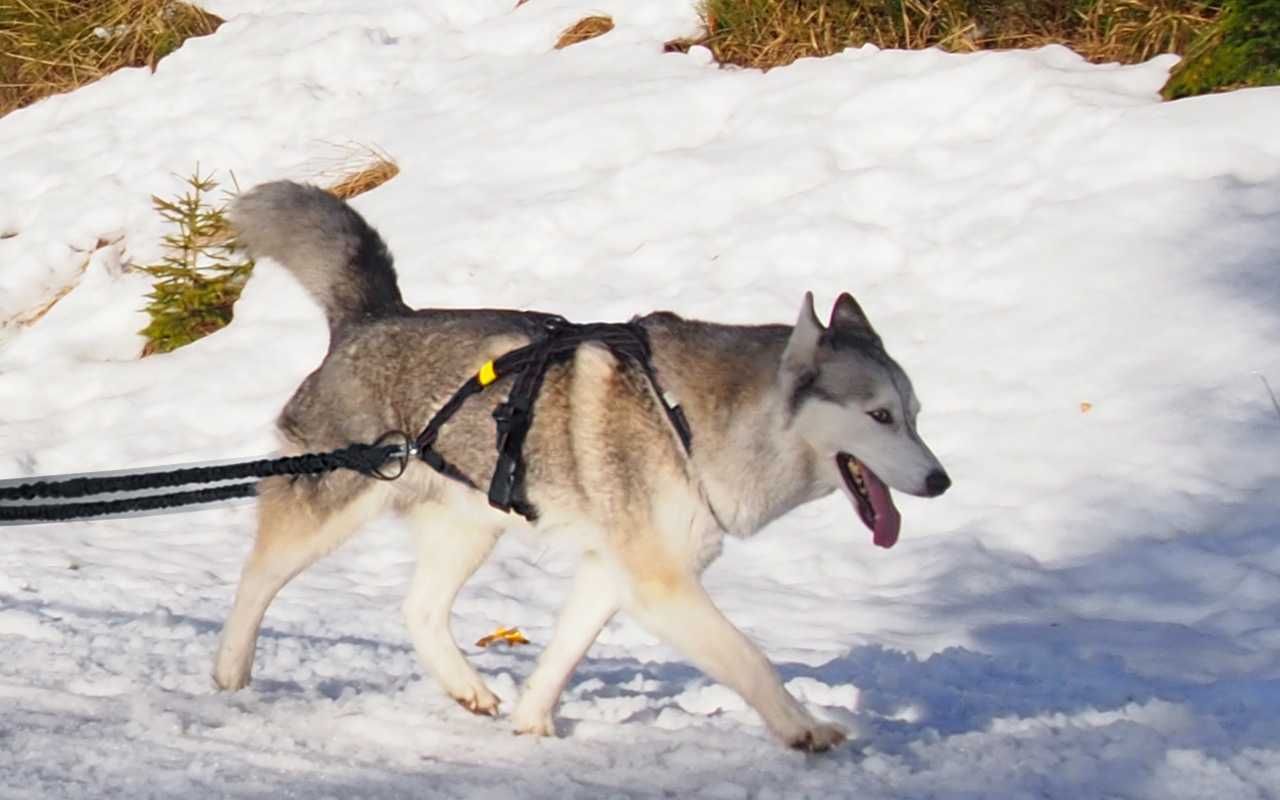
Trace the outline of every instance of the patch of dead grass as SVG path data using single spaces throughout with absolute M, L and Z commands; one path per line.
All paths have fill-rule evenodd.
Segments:
M 560 49 L 598 37 L 614 29 L 614 23 L 611 17 L 603 15 L 586 16 L 562 31 L 554 47 Z
M 1138 62 L 1161 52 L 1181 52 L 1221 14 L 1221 2 L 1194 0 L 702 0 L 700 9 L 705 31 L 697 38 L 668 41 L 665 50 L 682 52 L 695 45 L 707 46 L 719 63 L 763 69 L 786 65 L 802 57 L 822 57 L 869 43 L 885 49 L 919 49 L 935 47 L 954 52 L 1035 47 L 1053 43 L 1067 45 L 1092 61 Z
M 1092 61 L 1107 62 L 1138 63 L 1163 53 L 1186 53 L 1194 41 L 1204 33 L 1221 15 L 1222 9 L 1219 4 L 1204 2 L 1152 2 L 1148 0 L 1098 0 L 1082 18 L 1079 46 L 1072 46 Z
M 0 5 L 0 116 L 47 96 L 73 90 L 121 68 L 146 66 L 154 70 L 157 62 L 181 46 L 187 38 L 212 34 L 224 20 L 195 6 L 173 0 L 1 0 Z
M 342 199 L 347 200 L 377 188 L 399 174 L 400 168 L 386 152 L 377 147 L 354 144 L 343 147 L 344 154 L 336 163 L 316 177 L 329 180 L 325 190 Z

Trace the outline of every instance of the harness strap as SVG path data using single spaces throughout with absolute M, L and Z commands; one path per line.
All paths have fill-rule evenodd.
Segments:
M 483 365 L 477 374 L 468 379 L 434 415 L 416 440 L 417 455 L 435 470 L 472 488 L 480 488 L 433 448 L 442 428 L 470 397 L 502 377 L 515 375 L 507 398 L 495 408 L 497 460 L 488 491 L 489 504 L 505 512 L 514 512 L 533 522 L 537 511 L 523 495 L 524 471 L 523 446 L 532 421 L 534 405 L 550 365 L 565 361 L 586 341 L 600 341 L 617 357 L 640 366 L 687 453 L 691 452 L 692 434 L 682 410 L 661 388 L 652 364 L 651 351 L 646 331 L 636 322 L 575 324 L 557 316 L 547 319 L 545 336 Z

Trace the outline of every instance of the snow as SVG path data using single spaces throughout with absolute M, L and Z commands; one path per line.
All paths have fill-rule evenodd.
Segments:
M 534 307 L 592 321 L 658 308 L 729 322 L 790 321 L 805 289 L 829 303 L 843 289 L 856 294 L 923 398 L 922 431 L 956 482 L 940 500 L 899 497 L 904 539 L 892 552 L 875 548 L 840 496 L 799 509 L 750 542 L 731 545 L 705 578 L 725 613 L 765 647 L 798 698 L 864 738 L 830 755 L 809 758 L 778 748 L 749 709 L 624 618 L 608 626 L 564 696 L 558 740 L 511 737 L 508 723 L 469 716 L 423 675 L 398 614 L 413 558 L 405 533 L 390 519 L 289 585 L 268 612 L 252 688 L 229 696 L 212 690 L 211 657 L 252 532 L 252 508 L 3 530 L 0 556 L 0 796 L 481 797 L 531 796 L 1276 798 L 1280 793 L 1280 421 L 1258 376 L 1280 379 L 1280 89 L 1258 89 L 1161 104 L 1170 56 L 1135 66 L 1089 65 L 1062 48 L 968 55 L 863 49 L 762 74 L 714 67 L 704 51 L 664 56 L 660 43 L 697 25 L 688 1 L 456 0 L 431 4 L 218 0 L 207 7 L 229 20 L 215 36 L 191 41 L 151 73 L 130 70 L 0 119 L 0 234 L 0 324 L 0 478 L 255 456 L 272 450 L 274 414 L 323 354 L 327 336 L 321 313 L 278 267 L 261 264 L 227 329 L 172 354 L 137 360 L 146 280 L 124 265 L 157 259 L 164 229 L 148 198 L 173 193 L 193 167 L 233 171 L 240 184 L 313 176 L 351 141 L 380 146 L 400 162 L 401 175 L 356 202 L 396 253 L 406 298 L 416 305 Z M 550 630 L 574 554 L 532 538 L 508 537 L 459 598 L 454 630 L 465 644 L 501 625 L 519 625 L 534 645 L 470 653 L 508 711 Z M 558 32 L 585 13 L 612 13 L 614 32 L 559 52 L 550 48 Z M 70 288 L 37 322 L 16 324 Z

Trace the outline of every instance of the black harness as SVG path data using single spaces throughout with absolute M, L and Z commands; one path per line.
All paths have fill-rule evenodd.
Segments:
M 584 342 L 598 342 L 606 346 L 615 357 L 639 367 L 647 378 L 687 453 L 691 451 L 692 435 L 682 408 L 661 389 L 652 364 L 652 354 L 647 333 L 637 322 L 576 324 L 558 316 L 546 318 L 544 335 L 527 345 L 486 363 L 476 374 L 466 381 L 436 413 L 404 454 L 405 459 L 414 454 L 435 470 L 474 489 L 480 487 L 433 448 L 441 429 L 469 398 L 503 377 L 514 376 L 508 398 L 494 409 L 497 437 L 497 461 L 488 491 L 489 504 L 505 512 L 514 512 L 531 521 L 536 520 L 537 512 L 524 494 L 524 473 L 523 444 L 533 420 L 533 408 L 549 367 L 568 360 Z

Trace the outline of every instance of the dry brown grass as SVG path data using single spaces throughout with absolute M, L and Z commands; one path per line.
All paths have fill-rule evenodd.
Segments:
M 1124 63 L 1137 63 L 1162 53 L 1186 53 L 1193 42 L 1217 20 L 1222 10 L 1219 5 L 1205 2 L 1152 2 L 1148 0 L 1098 0 L 1083 17 L 1079 46 L 1071 45 L 1093 62 L 1118 61 Z
M 70 91 L 121 68 L 146 66 L 154 70 L 157 62 L 176 49 L 188 38 L 210 34 L 222 24 L 221 18 L 190 5 L 172 0 L 0 0 L 0 116 L 46 96 Z
M 1221 13 L 1219 2 L 1195 0 L 703 0 L 700 8 L 706 31 L 698 38 L 670 41 L 666 49 L 681 52 L 694 45 L 707 46 L 719 63 L 766 69 L 784 65 L 803 57 L 824 56 L 869 43 L 883 48 L 910 49 L 937 47 L 953 52 L 1034 47 L 1057 43 L 1073 48 L 1091 61 L 1140 61 L 1162 52 L 1180 52 Z
M 356 150 L 353 155 L 337 172 L 335 180 L 325 187 L 327 191 L 343 200 L 347 200 L 377 188 L 399 174 L 400 169 L 393 159 L 381 149 L 365 146 L 354 146 Z
M 602 15 L 595 15 L 583 18 L 563 31 L 554 45 L 555 49 L 560 49 L 598 37 L 614 29 L 614 23 L 611 17 Z

